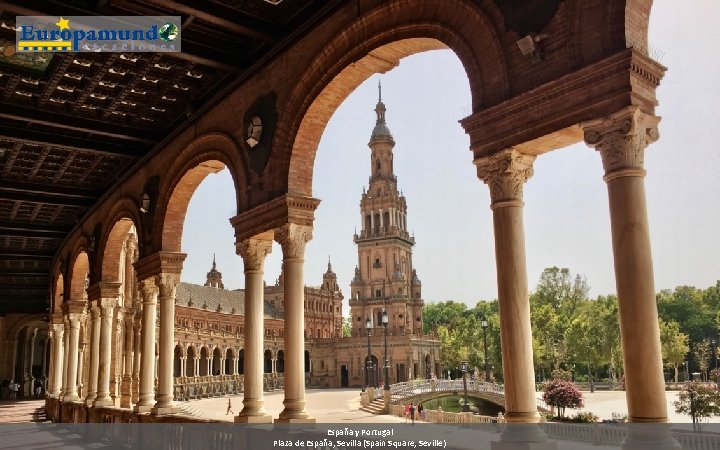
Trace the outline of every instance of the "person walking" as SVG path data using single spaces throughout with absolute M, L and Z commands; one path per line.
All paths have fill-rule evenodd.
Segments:
M 410 413 L 411 423 L 414 424 L 415 422 L 415 416 L 416 408 L 414 404 L 412 403 L 410 403 Z
M 404 414 L 405 419 L 405 423 L 407 423 L 410 413 L 410 408 L 411 404 L 409 403 L 407 403 L 405 407 Z
M 10 385 L 11 395 L 11 399 L 17 399 L 17 394 L 19 389 L 19 385 L 13 380 L 12 379 Z
M 425 413 L 425 409 L 421 402 L 419 403 L 417 407 L 418 412 L 419 420 L 425 421 L 426 420 Z
M 234 416 L 234 413 L 232 409 L 231 399 L 229 397 L 228 401 L 226 415 L 230 414 L 231 412 Z

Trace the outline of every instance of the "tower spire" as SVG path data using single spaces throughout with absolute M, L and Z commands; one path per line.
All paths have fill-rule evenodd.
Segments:
M 216 256 L 214 252 L 213 257 L 213 262 L 212 269 L 215 270 L 216 270 Z
M 378 84 L 379 98 L 379 102 L 382 102 L 382 98 L 381 83 L 381 79 L 379 76 L 378 80 Z

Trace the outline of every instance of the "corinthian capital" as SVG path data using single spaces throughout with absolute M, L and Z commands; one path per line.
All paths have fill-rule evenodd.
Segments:
M 644 176 L 644 156 L 645 148 L 659 138 L 658 125 L 661 118 L 644 113 L 636 106 L 631 106 L 605 118 L 581 123 L 586 144 L 600 152 L 606 174 L 605 181 L 620 176 Z
M 159 297 L 164 298 L 175 298 L 176 290 L 177 287 L 180 282 L 180 274 L 174 273 L 161 273 L 154 278 L 156 286 L 159 288 Z
M 158 289 L 155 281 L 155 277 L 151 277 L 140 281 L 139 285 L 139 289 L 142 297 L 142 301 L 143 305 L 149 304 L 151 305 L 156 304 L 157 296 Z
M 531 155 L 524 154 L 514 149 L 507 149 L 490 156 L 476 159 L 474 163 L 477 168 L 478 177 L 489 186 L 493 205 L 502 202 L 522 202 L 524 184 L 533 174 L 533 163 L 536 157 Z
M 281 245 L 283 252 L 283 258 L 301 258 L 304 256 L 305 244 L 312 239 L 312 227 L 310 226 L 293 224 L 287 224 L 275 230 L 275 240 Z
M 236 251 L 243 259 L 245 270 L 262 270 L 266 256 L 271 253 L 272 247 L 272 240 L 256 239 L 247 239 L 240 242 L 236 243 Z

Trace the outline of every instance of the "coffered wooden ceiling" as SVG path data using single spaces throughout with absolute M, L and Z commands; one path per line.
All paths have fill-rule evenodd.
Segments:
M 161 141 L 181 129 L 225 92 L 235 87 L 289 45 L 315 27 L 346 1 L 340 0 L 283 0 L 276 6 L 264 0 L 78 0 L 64 1 L 17 0 L 0 3 L 0 47 L 15 44 L 15 17 L 19 15 L 77 16 L 82 15 L 166 15 L 182 17 L 182 53 L 41 53 L 0 56 L 0 314 L 43 312 L 49 307 L 50 263 L 61 241 L 108 189 L 143 157 L 157 148 Z

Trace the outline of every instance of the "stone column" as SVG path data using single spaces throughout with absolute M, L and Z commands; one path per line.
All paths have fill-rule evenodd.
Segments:
M 134 336 L 133 323 L 133 313 L 131 309 L 125 319 L 125 348 L 123 370 L 123 375 L 121 387 L 121 393 L 120 406 L 123 408 L 131 408 L 131 391 L 133 362 L 133 340 Z
M 67 351 L 68 355 L 66 377 L 66 389 L 63 401 L 70 402 L 74 402 L 79 400 L 77 392 L 78 359 L 79 351 L 79 340 L 81 313 L 73 312 L 67 314 L 68 336 L 69 334 Z
M 232 357 L 232 375 L 236 376 L 237 374 L 238 376 L 238 363 L 239 359 L 236 355 L 233 359 Z
M 123 345 L 124 341 L 123 337 L 124 327 L 124 314 L 125 310 L 122 305 L 124 304 L 122 294 L 118 292 L 118 297 L 117 306 L 114 310 L 113 315 L 113 330 L 111 342 L 110 388 L 110 395 L 114 406 L 120 405 L 120 394 L 122 378 Z
M 134 408 L 134 412 L 149 412 L 155 404 L 154 385 L 155 359 L 156 308 L 158 291 L 154 277 L 140 281 L 142 299 L 143 303 L 142 326 L 141 361 L 139 374 L 140 378 L 139 383 L 139 393 L 138 400 Z
M 275 237 L 282 247 L 283 257 L 285 320 L 284 346 L 285 354 L 285 369 L 284 373 L 285 389 L 284 409 L 280 414 L 276 422 L 316 422 L 305 409 L 304 344 L 304 257 L 305 245 L 312 237 L 312 227 L 293 224 L 288 224 L 276 230 Z
M 111 358 L 114 305 L 116 305 L 116 299 L 110 298 L 101 298 L 98 302 L 98 307 L 100 311 L 99 354 L 99 372 L 97 386 L 97 394 L 92 406 L 96 407 L 113 406 L 113 401 L 110 395 Z
M 225 357 L 221 357 L 220 360 L 220 375 L 223 376 L 225 375 L 225 363 L 226 359 Z
M 505 394 L 506 418 L 509 423 L 531 423 L 539 420 L 536 403 L 529 299 L 525 250 L 523 216 L 523 185 L 533 174 L 532 165 L 535 157 L 510 149 L 488 157 L 475 160 L 478 177 L 486 183 L 490 190 L 494 226 L 503 371 L 505 379 Z
M 63 364 L 64 344 L 64 327 L 62 323 L 52 323 L 53 340 L 52 365 L 51 385 L 48 394 L 52 397 L 58 397 L 61 391 L 62 385 L 62 377 L 64 368 Z
M 624 362 L 626 394 L 630 422 L 667 422 L 667 410 L 657 309 L 644 183 L 644 155 L 646 147 L 659 138 L 657 127 L 660 118 L 646 114 L 633 105 L 606 118 L 582 124 L 586 143 L 600 152 L 605 172 L 604 178 L 608 189 L 616 283 L 619 306 L 619 319 Z
M 160 317 L 159 358 L 158 379 L 157 402 L 152 410 L 153 414 L 168 414 L 173 412 L 173 382 L 174 348 L 175 344 L 174 331 L 176 288 L 180 281 L 180 274 L 162 273 L 154 279 L 159 289 Z
M 69 385 L 67 376 L 70 349 L 69 345 L 70 335 L 70 326 L 66 313 L 62 317 L 63 321 L 62 325 L 63 329 L 63 345 L 62 343 L 63 351 L 63 361 L 61 366 L 63 370 L 60 375 L 61 379 L 60 392 L 60 397 L 63 401 Z
M 94 400 L 95 400 L 98 386 L 99 366 L 99 358 L 100 322 L 100 309 L 96 306 L 90 306 L 91 322 L 90 349 L 89 380 L 88 392 L 85 400 L 87 405 L 92 405 Z
M 180 368 L 180 377 L 186 377 L 186 370 L 187 360 L 187 356 L 183 356 L 180 360 L 181 365 Z
M 131 392 L 131 403 L 135 405 L 138 401 L 139 395 L 139 380 L 141 357 L 142 334 L 141 319 L 141 312 L 138 307 L 135 312 L 133 319 L 134 339 L 133 363 Z

